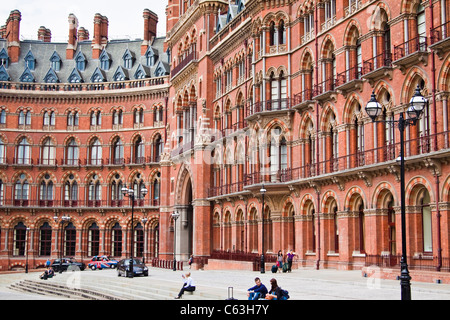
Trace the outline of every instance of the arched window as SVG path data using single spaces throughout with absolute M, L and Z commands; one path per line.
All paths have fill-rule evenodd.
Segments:
M 430 195 L 428 191 L 424 188 L 419 197 L 419 204 L 421 208 L 422 220 L 422 227 L 423 249 L 423 253 L 433 253 L 432 228 L 432 214 L 430 204 Z
M 276 40 L 275 38 L 277 34 L 276 32 L 275 23 L 272 21 L 269 26 L 270 40 L 270 46 L 272 46 L 276 45 Z
M 55 147 L 51 138 L 46 138 L 43 143 L 41 151 L 41 164 L 44 165 L 55 165 Z
M 18 146 L 17 147 L 16 160 L 15 164 L 29 164 L 31 163 L 30 154 L 30 147 L 29 143 L 25 137 L 23 137 L 19 142 Z
M 99 228 L 96 223 L 94 223 L 89 227 L 88 232 L 88 256 L 92 257 L 93 256 L 97 256 L 99 253 L 100 233 Z
M 117 137 L 114 141 L 113 144 L 112 157 L 113 155 L 113 164 L 119 165 L 124 163 L 124 147 L 122 142 L 120 138 Z
M 43 125 L 46 126 L 55 126 L 55 113 L 52 111 L 45 111 L 43 117 Z
M 6 146 L 4 141 L 1 137 L 0 139 L 0 164 L 6 163 Z
M 111 183 L 111 192 L 110 196 L 111 200 L 111 206 L 122 206 L 123 200 L 123 195 L 122 190 L 123 184 L 121 178 L 119 174 L 115 174 L 115 175 Z
M 134 147 L 133 154 L 134 163 L 140 164 L 145 163 L 145 146 L 142 140 L 141 136 L 139 136 L 135 139 L 133 149 Z
M 90 115 L 90 125 L 93 126 L 101 126 L 101 111 L 92 111 Z
M 72 111 L 68 113 L 67 118 L 67 126 L 70 127 L 78 127 L 79 123 L 79 117 L 78 112 L 74 111 Z
M 94 174 L 90 180 L 88 186 L 88 206 L 91 207 L 96 207 L 100 206 L 101 198 L 101 186 L 100 181 L 98 175 Z
M 64 184 L 64 206 L 67 207 L 76 207 L 78 203 L 78 185 L 74 175 L 70 174 L 66 180 Z
M 29 185 L 25 174 L 23 172 L 16 181 L 15 183 L 14 192 L 14 201 L 16 206 L 27 206 L 28 204 L 29 192 Z
M 153 195 L 152 193 L 153 204 L 154 206 L 158 206 L 159 205 L 160 193 L 160 173 L 158 172 L 153 182 Z
M 123 114 L 122 110 L 114 110 L 113 113 L 113 125 L 122 125 L 123 123 Z
M 120 225 L 116 222 L 112 228 L 111 231 L 111 252 L 114 257 L 121 257 L 122 255 L 122 229 Z
M 143 256 L 144 248 L 144 237 L 143 226 L 139 222 L 134 228 L 134 256 L 137 257 L 141 257 Z
M 270 156 L 271 178 L 272 181 L 278 181 L 281 171 L 287 168 L 287 142 L 284 136 L 281 136 L 282 132 L 280 127 L 277 127 L 272 130 L 271 134 L 270 147 Z
M 52 206 L 53 204 L 53 197 L 54 187 L 53 183 L 49 174 L 45 174 L 45 175 L 40 184 L 39 193 L 39 205 L 42 206 Z
M 76 229 L 72 222 L 71 222 L 65 227 L 64 232 L 64 250 L 63 255 L 66 256 L 75 256 L 76 250 Z
M 365 204 L 361 203 L 358 208 L 359 226 L 359 246 L 360 253 L 365 253 L 365 222 L 364 205 Z
M 163 151 L 163 145 L 164 147 L 163 141 L 160 135 L 158 135 L 154 141 L 154 162 L 159 162 L 160 160 L 161 155 Z
M 101 165 L 102 163 L 102 147 L 99 140 L 98 139 L 94 139 L 90 146 L 90 164 L 93 165 Z
M 52 229 L 48 222 L 46 222 L 40 227 L 39 232 L 39 256 L 50 256 L 51 254 L 52 240 Z
M 27 227 L 25 226 L 23 222 L 19 222 L 14 228 L 14 248 L 13 255 L 16 256 L 25 256 L 26 250 L 27 231 Z
M 31 125 L 31 115 L 30 111 L 20 111 L 19 114 L 19 125 Z
M 3 205 L 4 203 L 4 184 L 2 179 L 0 179 L 0 205 Z
M 69 165 L 78 165 L 79 161 L 79 148 L 74 138 L 71 138 L 68 143 L 66 147 L 66 164 Z
M 278 44 L 282 45 L 285 44 L 286 44 L 286 29 L 285 24 L 283 20 L 281 20 L 279 25 L 278 34 Z

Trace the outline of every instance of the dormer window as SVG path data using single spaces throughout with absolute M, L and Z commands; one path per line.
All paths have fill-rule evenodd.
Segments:
M 31 49 L 24 58 L 26 67 L 33 71 L 35 70 L 36 62 L 35 58 L 31 51 Z
M 128 48 L 123 56 L 123 67 L 126 69 L 131 69 L 133 67 L 134 57 L 134 56 Z
M 147 51 L 145 55 L 146 59 L 146 65 L 150 67 L 155 65 L 158 58 L 158 52 L 154 49 L 151 48 L 153 47 L 148 47 Z
M 86 59 L 84 55 L 80 52 L 79 51 L 75 58 L 76 64 L 76 66 L 77 70 L 81 71 L 85 71 L 86 67 Z
M 83 82 L 83 78 L 82 80 L 81 76 L 76 68 L 74 68 L 71 74 L 68 79 L 68 82 L 71 83 L 79 83 Z
M 111 59 L 108 53 L 104 50 L 103 49 L 102 53 L 99 58 L 100 60 L 100 68 L 103 70 L 107 71 L 110 69 L 111 63 Z
M 9 57 L 7 51 L 3 48 L 0 52 L 0 66 L 3 66 L 4 68 L 8 68 L 9 64 Z
M 57 72 L 60 71 L 61 67 L 61 59 L 57 52 L 55 51 L 51 57 L 50 60 L 51 64 L 51 68 L 55 71 Z

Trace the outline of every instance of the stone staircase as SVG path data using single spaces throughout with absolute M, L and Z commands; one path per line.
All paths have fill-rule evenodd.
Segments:
M 179 282 L 152 278 L 151 276 L 131 279 L 122 277 L 96 277 L 95 272 L 83 271 L 80 279 L 76 279 L 75 283 L 70 277 L 75 273 L 65 272 L 47 280 L 22 280 L 9 285 L 9 289 L 36 294 L 56 296 L 61 299 L 80 300 L 173 300 L 178 293 L 181 287 Z M 222 289 L 208 286 L 197 285 L 195 293 L 186 292 L 181 299 L 185 300 L 225 300 L 227 297 L 227 291 Z

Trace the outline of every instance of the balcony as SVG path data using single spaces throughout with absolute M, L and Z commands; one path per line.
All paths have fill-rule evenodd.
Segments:
M 173 78 L 178 75 L 178 73 L 189 65 L 194 62 L 197 62 L 198 57 L 198 53 L 195 50 L 195 46 L 192 51 L 184 56 L 180 62 L 179 61 L 178 65 L 171 70 L 171 78 Z
M 210 188 L 208 191 L 208 197 L 210 198 L 214 198 L 222 196 L 226 196 L 232 194 L 236 194 L 244 191 L 244 181 L 240 181 L 235 183 L 214 187 Z
M 336 86 L 335 79 L 330 78 L 318 84 L 314 85 L 313 95 L 313 99 L 314 99 L 320 102 L 321 101 L 331 100 L 330 99 L 336 100 Z
M 194 146 L 194 141 L 191 141 L 179 146 L 176 149 L 172 150 L 171 155 L 171 157 L 176 157 L 181 155 L 186 152 L 193 150 Z
M 53 209 L 57 208 L 66 209 L 78 209 L 101 208 L 107 209 L 120 208 L 127 208 L 131 209 L 132 203 L 130 199 L 124 200 L 39 200 L 17 199 L 7 199 L 5 200 L 0 200 L 0 208 L 10 207 L 25 208 Z M 135 207 L 159 207 L 160 203 L 159 199 L 137 199 L 133 202 Z
M 419 36 L 394 47 L 394 65 L 400 68 L 401 71 L 404 75 L 408 68 L 421 62 L 426 66 L 428 62 L 428 57 L 429 53 L 427 50 L 427 37 Z
M 255 119 L 259 115 L 277 115 L 281 113 L 285 113 L 287 111 L 291 110 L 293 105 L 293 99 L 287 98 L 283 99 L 276 99 L 253 103 L 249 108 L 247 108 L 246 120 L 251 120 Z
M 443 59 L 445 54 L 450 48 L 450 21 L 431 29 L 431 33 L 430 42 L 429 48 L 436 52 L 436 53 L 440 59 Z
M 392 54 L 390 53 L 384 52 L 376 56 L 363 62 L 362 78 L 368 80 L 371 86 L 373 86 L 375 82 L 382 78 L 387 77 L 392 81 L 392 73 L 393 69 L 392 62 Z
M 294 96 L 294 100 L 293 104 L 294 104 L 292 108 L 300 112 L 307 110 L 311 108 L 312 110 L 314 107 L 315 101 L 313 98 L 313 90 L 311 89 L 307 89 L 295 95 Z
M 353 91 L 358 90 L 362 91 L 363 85 L 363 80 L 361 79 L 362 73 L 362 67 L 357 66 L 349 69 L 337 75 L 336 82 L 336 91 L 343 95 L 345 97 L 349 92 Z

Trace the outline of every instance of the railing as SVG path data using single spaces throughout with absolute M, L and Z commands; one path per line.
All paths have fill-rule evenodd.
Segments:
M 296 106 L 304 102 L 313 100 L 313 90 L 311 89 L 306 89 L 301 92 L 297 94 L 294 95 L 294 106 Z
M 193 149 L 194 147 L 194 141 L 189 141 L 191 142 L 184 143 L 184 144 L 177 147 L 176 149 L 172 150 L 171 155 L 173 157 L 177 156 L 183 153 Z
M 418 255 L 420 256 L 407 257 L 408 265 L 409 270 L 417 270 L 436 271 L 440 263 L 438 257 L 429 256 L 425 255 Z M 365 260 L 365 266 L 368 267 L 372 266 L 388 268 L 400 268 L 401 255 L 366 255 Z M 444 257 L 440 259 L 441 261 L 440 271 L 445 272 L 450 272 L 450 258 Z
M 338 74 L 336 78 L 336 87 L 338 87 L 347 83 L 354 80 L 358 80 L 361 79 L 362 73 L 362 67 L 355 66 L 343 72 Z
M 394 47 L 394 60 L 396 61 L 416 52 L 423 52 L 427 51 L 427 37 L 421 36 L 417 37 L 409 40 L 401 44 Z
M 325 93 L 328 92 L 334 91 L 335 89 L 336 84 L 335 83 L 335 79 L 330 78 L 314 86 L 313 96 L 316 97 Z
M 241 251 L 232 251 L 218 250 L 214 250 L 211 254 L 210 259 L 225 260 L 232 261 L 253 262 L 253 271 L 257 271 L 260 270 L 261 255 L 258 253 L 252 253 Z M 276 262 L 277 256 L 274 254 L 268 254 L 267 251 L 264 255 L 265 259 L 265 263 L 273 264 Z
M 90 83 L 57 83 L 55 84 L 39 83 L 1 82 L 0 83 L 0 89 L 45 92 L 78 92 L 87 91 L 85 92 L 96 91 L 121 90 L 125 89 L 155 86 L 159 85 L 168 84 L 167 76 L 163 76 L 165 77 L 150 78 L 126 81 L 118 82 Z
M 384 52 L 370 59 L 364 61 L 363 64 L 363 75 L 365 75 L 378 69 L 385 67 L 391 68 L 392 66 L 392 54 L 390 53 Z
M 0 207 L 8 207 L 51 208 L 118 208 L 116 207 L 125 208 L 131 208 L 132 204 L 131 200 L 61 200 L 40 200 L 32 199 L 34 200 L 22 199 L 2 199 L 0 202 Z M 159 199 L 138 199 L 134 201 L 134 207 L 157 207 L 161 204 Z
M 211 197 L 235 193 L 243 191 L 244 183 L 244 181 L 240 181 L 235 183 L 214 187 L 210 188 L 208 191 L 208 196 Z
M 277 111 L 286 110 L 290 109 L 293 105 L 293 99 L 289 98 L 285 98 L 281 99 L 277 99 L 257 102 L 253 103 L 248 109 L 247 107 L 247 117 L 251 116 L 257 113 L 273 111 Z
M 430 43 L 433 44 L 434 44 L 447 38 L 450 36 L 450 21 L 447 22 L 436 27 L 431 30 Z
M 178 64 L 178 65 L 173 68 L 171 72 L 171 76 L 172 78 L 176 75 L 191 62 L 197 60 L 197 57 L 198 55 L 194 48 L 191 52 L 186 55 Z
M 157 258 L 153 258 L 151 262 L 152 267 L 168 269 L 172 269 L 173 271 L 174 261 L 172 260 L 161 260 Z M 176 261 L 176 270 L 183 270 L 183 261 Z

